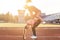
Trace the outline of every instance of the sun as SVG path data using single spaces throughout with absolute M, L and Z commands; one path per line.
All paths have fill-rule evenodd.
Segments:
M 26 5 L 26 0 L 0 0 L 0 13 L 2 13 L 7 14 L 5 13 L 9 12 L 13 15 L 18 15 L 18 11 L 16 11 L 20 9 L 21 10 L 25 10 L 24 6 Z M 31 6 L 31 3 L 27 4 L 27 5 Z M 36 0 L 32 0 L 34 1 Z
M 4 14 L 8 12 L 8 10 L 11 14 L 16 15 L 18 14 L 18 11 L 16 10 L 20 9 L 22 10 L 22 8 L 23 10 L 25 5 L 26 1 L 27 0 L 2 0 L 4 1 L 0 0 L 0 13 L 4 13 Z

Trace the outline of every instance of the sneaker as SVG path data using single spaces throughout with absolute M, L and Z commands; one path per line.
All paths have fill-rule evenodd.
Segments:
M 38 36 L 33 36 L 35 35 L 31 36 L 32 39 L 36 39 L 37 37 Z

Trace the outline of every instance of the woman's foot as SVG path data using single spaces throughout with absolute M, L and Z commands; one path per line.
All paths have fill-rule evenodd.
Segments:
M 32 39 L 36 39 L 37 37 L 38 36 L 33 36 L 35 35 L 31 36 Z

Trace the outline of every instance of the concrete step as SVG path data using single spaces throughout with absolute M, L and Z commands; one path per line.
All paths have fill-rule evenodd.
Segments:
M 36 40 L 60 40 L 60 37 L 54 37 L 52 36 L 48 37 L 44 36 L 46 37 L 38 36 L 37 36 Z M 24 40 L 34 40 L 32 38 L 28 37 Z
M 22 37 L 14 36 L 0 36 L 0 40 L 23 40 L 23 37 L 21 36 Z
M 17 27 L 0 27 L 0 40 L 23 40 L 24 30 L 24 28 L 22 26 L 21 28 Z M 37 27 L 36 29 L 37 39 L 35 40 L 60 40 L 60 28 L 56 27 L 55 28 L 51 27 L 53 28 L 49 27 Z M 32 36 L 32 32 L 31 29 L 27 29 L 29 30 L 26 30 L 25 37 L 26 35 L 26 39 L 24 40 L 34 40 L 30 37 Z
M 60 28 L 58 27 L 37 27 L 36 29 L 37 39 L 35 40 L 60 40 Z M 26 40 L 32 40 L 34 39 L 30 38 L 32 35 L 32 31 L 30 30 L 31 31 L 27 30 L 28 33 L 26 33 L 26 38 L 27 36 Z
M 37 36 L 60 36 L 60 28 L 56 27 L 54 28 L 52 27 L 53 28 L 49 27 L 43 28 L 45 27 L 41 28 L 43 27 L 39 28 L 41 27 L 37 28 L 36 27 L 36 32 Z
M 24 32 L 24 28 L 20 27 L 22 28 L 14 27 L 15 28 L 9 27 L 0 27 L 0 35 L 16 35 L 20 36 L 18 35 L 23 36 Z

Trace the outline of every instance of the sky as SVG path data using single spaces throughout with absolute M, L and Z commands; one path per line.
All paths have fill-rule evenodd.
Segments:
M 60 0 L 32 0 L 32 3 L 31 4 L 35 6 L 39 9 L 40 9 L 42 13 L 46 13 L 47 15 L 55 13 L 60 13 Z M 0 0 L 0 14 L 3 13 L 5 14 L 6 13 L 9 11 L 10 13 L 14 15 L 18 15 L 18 11 L 16 10 L 20 9 L 24 9 L 24 7 L 26 0 Z

